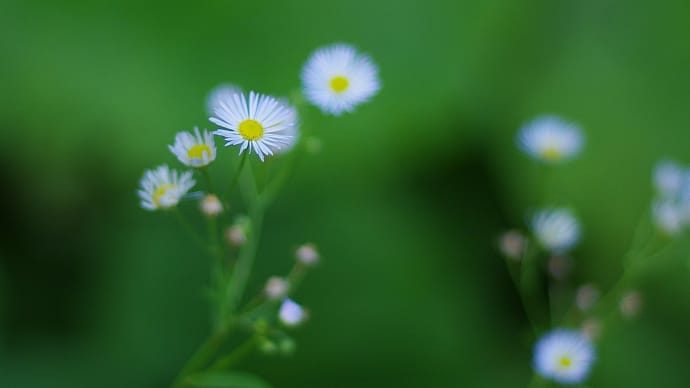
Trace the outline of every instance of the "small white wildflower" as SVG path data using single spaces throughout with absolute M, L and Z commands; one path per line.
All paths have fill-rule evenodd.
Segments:
M 542 210 L 534 214 L 531 223 L 531 227 L 537 239 L 542 246 L 548 250 L 555 253 L 561 253 L 570 249 L 579 241 L 580 235 L 580 224 L 570 209 L 554 208 Z
M 305 95 L 308 100 L 326 113 L 337 115 L 354 110 L 356 106 L 367 101 L 379 91 L 380 87 L 377 67 L 367 55 L 358 53 L 354 47 L 344 44 L 335 44 L 330 46 L 318 49 L 312 54 L 303 68 L 301 76 Z
M 580 151 L 583 143 L 583 139 L 580 128 L 575 124 L 567 122 L 556 116 L 542 116 L 524 125 L 521 129 L 518 135 L 518 145 L 525 152 L 538 160 L 551 164 L 568 160 L 576 156 Z
M 298 261 L 308 266 L 312 266 L 318 263 L 320 256 L 318 250 L 314 244 L 308 243 L 309 244 L 304 244 L 297 248 L 295 252 L 295 256 Z
M 223 207 L 221 202 L 217 196 L 213 194 L 208 194 L 202 198 L 200 204 L 200 208 L 203 214 L 209 217 L 214 217 L 219 215 L 223 211 Z
M 264 288 L 264 292 L 269 299 L 276 300 L 284 298 L 287 294 L 289 289 L 289 283 L 283 278 L 274 276 L 269 278 Z
M 167 165 L 163 165 L 151 170 L 146 170 L 140 182 L 141 189 L 137 192 L 141 200 L 141 206 L 145 209 L 149 210 L 166 209 L 176 206 L 182 197 L 194 186 L 195 182 L 190 171 L 180 174 L 175 170 L 171 170 Z
M 675 198 L 681 191 L 685 185 L 689 174 L 677 163 L 669 160 L 658 162 L 654 170 L 653 177 L 655 187 L 660 195 L 666 198 Z
M 233 84 L 221 84 L 214 88 L 208 95 L 206 102 L 206 108 L 209 115 L 213 115 L 215 111 L 220 105 L 221 101 L 227 100 L 233 96 L 231 95 L 242 93 L 241 89 Z
M 212 134 L 205 130 L 202 135 L 195 126 L 193 134 L 189 132 L 181 132 L 177 133 L 174 144 L 168 146 L 170 150 L 178 159 L 182 163 L 187 166 L 196 168 L 205 167 L 215 160 L 216 156 L 216 149 Z
M 307 316 L 306 311 L 298 304 L 289 298 L 285 298 L 279 310 L 279 318 L 284 325 L 289 326 L 294 326 L 298 325 L 302 323 L 306 320 Z
M 589 338 L 579 331 L 562 329 L 557 329 L 542 336 L 537 343 L 534 350 L 534 367 L 538 374 L 548 379 L 564 384 L 573 384 L 580 383 L 586 379 L 589 374 L 592 365 L 595 359 L 594 349 Z
M 241 93 L 236 93 L 221 100 L 214 111 L 214 116 L 209 120 L 222 128 L 216 130 L 214 134 L 224 137 L 226 142 L 225 146 L 241 145 L 239 153 L 247 152 L 256 154 L 262 162 L 266 155 L 270 155 L 283 151 L 293 146 L 295 141 L 297 128 L 297 112 L 294 107 L 283 101 L 270 96 L 262 95 L 251 91 L 248 97 Z

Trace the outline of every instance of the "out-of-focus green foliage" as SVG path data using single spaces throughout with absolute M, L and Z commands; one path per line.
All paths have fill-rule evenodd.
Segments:
M 545 182 L 538 168 L 514 148 L 514 134 L 521 123 L 540 113 L 556 113 L 583 124 L 588 141 L 582 157 L 559 168 L 547 183 L 561 203 L 575 207 L 584 224 L 584 244 L 577 252 L 576 280 L 612 284 L 638 220 L 647 211 L 651 195 L 650 176 L 653 163 L 663 155 L 690 162 L 689 2 L 680 0 L 644 1 L 395 1 L 186 2 L 3 0 L 0 4 L 0 160 L 2 232 L 0 251 L 0 387 L 165 387 L 208 331 L 207 307 L 203 295 L 209 263 L 169 215 L 141 211 L 134 191 L 144 168 L 176 162 L 166 148 L 176 131 L 209 126 L 203 105 L 207 91 L 225 81 L 266 93 L 286 96 L 299 87 L 300 67 L 314 48 L 337 41 L 351 42 L 370 54 L 381 68 L 383 90 L 372 102 L 341 118 L 327 117 L 311 107 L 303 119 L 322 138 L 323 152 L 306 158 L 269 214 L 250 291 L 258 291 L 266 277 L 288 270 L 293 247 L 305 241 L 317 242 L 325 259 L 306 280 L 297 298 L 313 312 L 311 322 L 295 334 L 299 345 L 293 357 L 253 356 L 240 366 L 278 387 L 523 387 L 531 375 L 529 326 L 494 242 L 503 229 L 523 224 L 525 210 L 540 205 Z M 650 272 L 641 281 L 647 307 L 640 320 L 611 327 L 601 345 L 590 386 L 684 387 L 689 378 L 690 275 L 685 250 L 678 249 L 676 262 Z M 229 163 L 236 150 L 223 150 L 218 159 L 215 180 L 230 176 Z M 183 209 L 193 216 L 196 204 L 190 203 Z

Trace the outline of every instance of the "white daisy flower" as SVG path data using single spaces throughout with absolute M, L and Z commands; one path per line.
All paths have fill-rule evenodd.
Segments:
M 531 227 L 535 236 L 541 245 L 553 253 L 561 253 L 566 251 L 573 247 L 579 241 L 580 235 L 580 227 L 578 221 L 570 209 L 563 209 L 555 208 L 542 210 L 534 214 L 531 221 Z
M 167 165 L 163 165 L 151 170 L 147 170 L 141 180 L 140 184 L 141 188 L 138 192 L 141 202 L 141 206 L 145 209 L 149 210 L 166 209 L 176 206 L 182 197 L 194 186 L 195 182 L 190 171 L 180 174 L 175 170 L 171 170 Z
M 301 76 L 303 84 L 304 93 L 307 99 L 326 113 L 337 115 L 353 111 L 356 106 L 367 101 L 377 93 L 380 88 L 377 67 L 368 56 L 358 53 L 354 47 L 344 44 L 337 44 L 315 50 L 303 68 Z
M 297 113 L 294 107 L 283 101 L 269 96 L 259 94 L 252 91 L 249 95 L 248 99 L 241 93 L 228 96 L 220 101 L 214 112 L 216 114 L 209 120 L 225 129 L 218 129 L 214 134 L 224 137 L 226 142 L 225 146 L 236 145 L 241 145 L 240 154 L 246 150 L 250 153 L 255 152 L 262 162 L 266 155 L 272 155 L 277 152 L 284 151 L 293 145 L 296 137 L 297 125 Z
M 295 326 L 300 324 L 304 322 L 307 318 L 307 314 L 305 310 L 298 304 L 289 298 L 285 298 L 282 303 L 279 310 L 279 318 L 281 322 L 287 326 Z
M 212 134 L 205 130 L 202 135 L 195 126 L 193 134 L 189 132 L 181 132 L 177 133 L 174 144 L 168 146 L 170 151 L 177 157 L 180 162 L 187 166 L 196 168 L 205 167 L 215 160 L 216 156 L 216 150 L 214 140 Z
M 534 367 L 539 375 L 562 384 L 575 384 L 583 382 L 588 376 L 595 358 L 595 350 L 589 339 L 580 331 L 573 330 L 557 329 L 541 337 L 535 346 L 534 353 Z
M 567 122 L 556 116 L 542 116 L 524 125 L 521 129 L 518 136 L 518 145 L 525 152 L 531 156 L 543 162 L 551 164 L 567 160 L 572 158 L 578 154 L 583 144 L 583 139 L 580 128 L 575 124 Z
M 209 115 L 213 115 L 216 108 L 220 106 L 220 102 L 228 99 L 232 97 L 232 95 L 242 93 L 241 89 L 235 85 L 231 84 L 222 84 L 212 89 L 207 98 L 206 103 L 206 108 Z

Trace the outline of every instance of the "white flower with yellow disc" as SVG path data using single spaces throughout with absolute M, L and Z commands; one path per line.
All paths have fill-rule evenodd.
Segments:
M 250 92 L 248 98 L 243 93 L 237 93 L 227 97 L 219 102 L 210 121 L 221 127 L 213 133 L 225 138 L 226 146 L 240 145 L 240 154 L 246 150 L 250 153 L 256 153 L 262 162 L 266 156 L 282 151 L 293 145 L 297 128 L 297 113 L 294 107 L 283 101 L 270 96 Z
M 151 170 L 146 170 L 141 180 L 138 194 L 141 200 L 140 204 L 144 209 L 151 210 L 166 209 L 171 208 L 177 205 L 182 197 L 194 186 L 195 182 L 192 177 L 192 172 L 187 172 L 180 174 L 178 171 L 169 169 L 168 165 L 163 165 Z
M 186 132 L 180 132 L 176 135 L 174 144 L 169 146 L 170 151 L 186 166 L 198 168 L 208 166 L 216 157 L 216 150 L 213 135 L 204 129 L 203 137 L 198 128 L 194 128 L 194 133 Z

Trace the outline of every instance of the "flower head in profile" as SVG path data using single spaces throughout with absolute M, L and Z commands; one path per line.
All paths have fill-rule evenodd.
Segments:
M 552 164 L 568 160 L 576 156 L 581 149 L 583 142 L 583 138 L 580 127 L 575 124 L 567 122 L 556 116 L 542 116 L 528 123 L 521 128 L 518 137 L 518 144 L 521 149 L 529 155 L 545 163 Z
M 147 170 L 141 180 L 138 194 L 141 200 L 141 206 L 145 209 L 150 210 L 167 209 L 176 206 L 180 200 L 195 184 L 191 172 L 187 172 L 180 174 L 175 170 L 171 170 L 167 165 L 163 165 L 151 170 Z
M 281 322 L 287 326 L 296 326 L 304 322 L 307 318 L 307 314 L 305 310 L 298 304 L 291 299 L 285 298 L 282 303 L 279 310 L 279 318 Z
M 562 253 L 567 251 L 573 247 L 579 240 L 580 236 L 580 228 L 578 220 L 574 215 L 571 210 L 563 208 L 553 208 L 539 211 L 534 214 L 531 221 L 531 227 L 534 234 L 539 243 L 545 248 L 553 253 Z
M 225 146 L 233 146 L 240 145 L 240 154 L 246 150 L 250 153 L 256 153 L 262 162 L 266 156 L 285 150 L 293 145 L 297 129 L 297 113 L 294 107 L 285 102 L 270 96 L 259 94 L 252 91 L 248 97 L 241 93 L 236 93 L 226 97 L 220 101 L 214 112 L 214 116 L 209 119 L 220 127 L 214 134 L 224 137 L 226 142 Z
M 307 99 L 326 113 L 337 115 L 353 111 L 356 106 L 367 101 L 377 93 L 380 88 L 377 67 L 367 55 L 358 53 L 354 47 L 344 44 L 337 44 L 317 49 L 308 60 L 303 69 L 301 76 L 303 84 L 304 93 Z
M 535 346 L 533 363 L 537 373 L 546 378 L 562 384 L 577 384 L 585 380 L 588 376 L 595 358 L 594 348 L 587 336 L 580 331 L 561 329 L 557 329 L 541 337 Z
M 205 130 L 202 135 L 198 128 L 194 128 L 194 133 L 186 132 L 180 132 L 176 135 L 174 144 L 168 146 L 170 150 L 178 159 L 182 163 L 187 166 L 196 168 L 205 167 L 215 160 L 216 156 L 216 150 L 214 140 L 212 134 Z
M 213 115 L 215 111 L 220 105 L 221 101 L 226 101 L 233 96 L 231 95 L 242 93 L 240 88 L 232 84 L 221 84 L 216 87 L 209 92 L 206 102 L 206 108 L 209 115 Z

